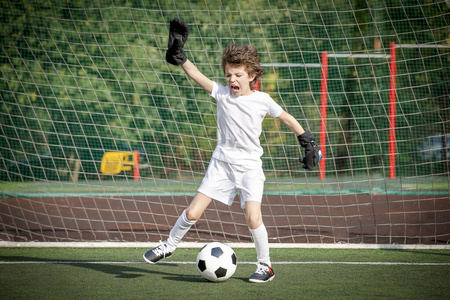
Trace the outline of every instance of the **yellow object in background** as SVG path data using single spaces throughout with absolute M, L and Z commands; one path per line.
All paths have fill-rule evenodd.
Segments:
M 106 152 L 103 156 L 100 169 L 101 173 L 109 175 L 113 175 L 118 174 L 123 171 L 130 171 L 135 164 L 136 166 L 136 160 L 135 153 L 131 152 L 118 151 L 116 152 Z

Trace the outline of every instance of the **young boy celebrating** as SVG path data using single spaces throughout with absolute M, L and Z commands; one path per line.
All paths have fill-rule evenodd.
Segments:
M 305 148 L 305 158 L 301 159 L 304 168 L 311 170 L 320 160 L 321 154 L 312 134 L 305 131 L 295 118 L 286 112 L 267 94 L 251 90 L 263 73 L 259 56 L 255 47 L 235 44 L 229 44 L 223 52 L 222 59 L 222 66 L 226 79 L 227 87 L 212 81 L 199 71 L 194 64 L 187 59 L 183 49 L 189 33 L 189 27 L 177 18 L 170 21 L 170 31 L 166 60 L 173 65 L 181 65 L 184 72 L 217 101 L 217 116 L 221 139 L 214 151 L 206 173 L 192 201 L 179 217 L 171 231 L 167 240 L 144 254 L 144 260 L 150 263 L 155 263 L 161 259 L 171 256 L 178 244 L 191 227 L 201 216 L 213 199 L 229 205 L 233 203 L 237 191 L 239 191 L 241 206 L 245 212 L 245 219 L 251 233 L 257 253 L 257 267 L 255 273 L 250 277 L 249 282 L 269 282 L 275 277 L 271 263 L 269 253 L 268 233 L 262 220 L 261 205 L 265 178 L 261 158 L 263 152 L 259 139 L 262 129 L 262 122 L 266 114 L 278 118 L 297 135 L 301 146 Z

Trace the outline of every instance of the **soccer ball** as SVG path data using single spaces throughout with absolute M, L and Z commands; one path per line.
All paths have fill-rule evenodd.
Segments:
M 219 282 L 224 281 L 231 277 L 234 273 L 236 269 L 237 263 L 237 258 L 232 248 L 227 245 L 218 242 L 214 242 L 206 245 L 202 248 L 198 254 L 196 264 L 200 275 L 209 281 L 214 282 Z

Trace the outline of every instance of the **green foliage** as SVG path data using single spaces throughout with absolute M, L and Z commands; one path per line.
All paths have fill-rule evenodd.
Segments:
M 102 154 L 107 150 L 142 149 L 156 176 L 179 175 L 183 172 L 194 174 L 201 173 L 215 145 L 215 107 L 208 95 L 186 77 L 180 69 L 167 64 L 164 59 L 170 18 L 180 17 L 190 25 L 191 33 L 186 47 L 187 55 L 206 75 L 223 83 L 220 61 L 222 49 L 230 42 L 250 43 L 258 48 L 264 63 L 320 63 L 320 52 L 388 53 L 390 42 L 405 43 L 449 44 L 449 8 L 445 2 L 389 1 L 283 1 L 279 0 L 166 2 L 162 1 L 47 1 L 22 0 L 1 3 L 0 112 L 2 154 L 4 161 L 15 161 L 46 153 L 51 148 L 62 148 L 62 156 L 81 159 L 85 177 L 97 177 Z M 338 59 L 330 59 L 329 76 L 328 167 L 330 172 L 384 172 L 387 164 L 389 65 L 386 59 Z M 398 49 L 397 66 L 398 132 L 399 172 L 410 172 L 409 167 L 421 158 L 415 152 L 428 135 L 442 135 L 448 132 L 447 109 L 449 54 L 446 48 L 436 49 Z M 316 68 L 266 68 L 261 87 L 300 121 L 304 127 L 318 133 L 320 125 L 320 70 Z M 298 174 L 297 150 L 287 154 L 285 148 L 273 144 L 297 146 L 295 137 L 284 134 L 285 128 L 281 128 L 281 139 L 262 137 L 267 156 L 263 161 L 267 171 L 291 170 L 294 177 Z M 420 173 L 445 172 L 446 164 L 439 164 L 437 169 L 423 168 L 413 171 Z M 275 84 L 269 89 L 271 76 L 276 76 Z

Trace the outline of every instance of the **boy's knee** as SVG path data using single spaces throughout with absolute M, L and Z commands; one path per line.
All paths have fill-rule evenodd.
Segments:
M 198 220 L 204 212 L 205 210 L 212 200 L 213 199 L 203 194 L 198 192 L 195 196 L 193 200 L 190 204 L 185 210 L 185 215 L 189 222 L 190 221 L 198 221 Z
M 189 221 L 193 221 L 197 220 L 197 219 L 193 212 L 191 212 L 191 211 L 188 207 L 185 211 L 185 215 L 186 217 Z
M 186 207 L 185 214 L 188 221 L 197 221 L 201 216 L 201 214 L 197 211 L 196 210 L 189 207 L 187 209 Z
M 245 216 L 247 225 L 251 229 L 255 229 L 259 227 L 262 223 L 262 219 L 261 204 L 258 202 L 252 201 L 248 201 L 250 202 L 246 202 Z
M 250 229 L 257 229 L 262 223 L 262 216 L 259 214 L 248 214 L 246 217 L 247 224 Z

